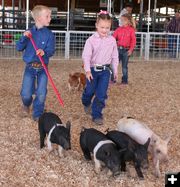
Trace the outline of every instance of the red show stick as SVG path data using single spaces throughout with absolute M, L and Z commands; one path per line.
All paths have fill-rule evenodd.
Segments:
M 48 78 L 51 84 L 51 86 L 52 86 L 57 97 L 59 102 L 63 107 L 64 105 L 63 100 L 61 98 L 60 94 L 57 89 L 52 79 L 51 75 L 50 75 L 46 66 L 42 57 L 40 56 L 42 55 L 38 55 L 39 58 L 45 71 Z M 36 52 L 38 49 L 32 37 L 32 34 L 28 34 L 28 38 L 29 38 Z

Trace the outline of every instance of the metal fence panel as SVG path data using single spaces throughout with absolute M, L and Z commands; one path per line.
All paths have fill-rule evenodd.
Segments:
M 0 30 L 0 58 L 5 58 L 9 59 L 14 58 L 21 58 L 21 54 L 17 51 L 16 50 L 15 45 L 16 41 L 20 38 L 23 32 L 22 30 L 15 30 L 17 31 L 11 30 Z
M 131 61 L 136 60 L 140 61 L 144 60 L 145 48 L 145 44 L 144 46 L 145 42 L 145 37 L 146 37 L 145 33 L 136 33 L 136 45 L 132 55 L 130 59 Z
M 179 45 L 180 47 L 180 42 L 179 38 L 180 34 L 162 33 L 149 33 L 149 58 L 155 60 L 168 60 L 166 59 L 173 60 L 180 60 L 180 50 Z
M 66 42 L 67 44 L 66 37 L 66 32 L 60 31 L 54 31 L 55 38 L 56 40 L 56 45 L 55 43 L 56 47 L 56 50 L 54 56 L 51 58 L 56 59 L 63 59 L 65 58 L 66 50 Z
M 151 33 L 137 32 L 136 35 L 137 42 L 133 54 L 130 59 L 132 61 L 156 61 L 158 60 L 163 61 L 167 60 L 176 61 L 180 61 L 180 34 L 162 33 Z M 95 32 L 81 31 L 53 31 L 56 39 L 56 50 L 54 56 L 51 58 L 55 60 L 66 59 L 81 59 L 83 49 L 85 42 L 89 36 L 90 36 Z M 22 58 L 22 53 L 16 51 L 15 45 L 16 41 L 20 38 L 24 31 L 22 30 L 0 30 L 0 59 L 5 59 Z
M 93 33 L 94 32 L 79 32 L 73 31 L 75 32 L 70 32 L 70 45 L 69 43 L 70 49 L 69 54 L 70 58 L 74 59 L 81 58 L 82 53 L 84 45 L 86 41 Z

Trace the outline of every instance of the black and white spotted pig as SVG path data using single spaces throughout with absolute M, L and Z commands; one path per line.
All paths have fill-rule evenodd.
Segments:
M 40 139 L 40 148 L 43 148 L 44 146 L 44 141 L 47 135 L 47 142 L 48 150 L 51 151 L 52 151 L 52 145 L 50 144 L 54 143 L 58 145 L 58 152 L 60 157 L 64 156 L 63 155 L 63 150 L 66 150 L 71 149 L 70 134 L 70 130 L 71 124 L 69 121 L 65 124 L 67 125 L 63 125 L 61 120 L 56 114 L 49 112 L 45 112 L 39 119 L 38 124 Z
M 93 154 L 95 163 L 95 169 L 96 173 L 99 173 L 101 169 L 101 164 L 105 165 L 113 175 L 118 175 L 120 172 L 120 165 L 121 161 L 120 159 L 121 155 L 121 151 L 118 151 L 116 146 L 115 143 L 110 140 L 101 132 L 97 130 L 92 128 L 86 129 L 87 128 L 82 128 L 82 130 L 80 134 L 80 145 L 84 155 L 85 159 L 90 160 L 91 160 L 91 153 Z

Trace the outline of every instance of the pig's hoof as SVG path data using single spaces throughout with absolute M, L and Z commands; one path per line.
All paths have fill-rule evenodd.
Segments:
M 114 175 L 113 174 L 112 171 L 108 169 L 107 175 L 110 176 Z
M 49 155 L 53 150 L 54 149 L 49 149 L 48 147 L 48 149 Z
M 101 169 L 99 168 L 95 168 L 95 173 L 98 174 L 100 173 Z
M 158 178 L 161 176 L 160 171 L 155 171 L 155 176 Z
M 140 180 L 144 180 L 144 177 L 139 177 Z
M 64 157 L 64 154 L 60 153 L 62 154 L 58 153 L 59 157 L 62 158 Z

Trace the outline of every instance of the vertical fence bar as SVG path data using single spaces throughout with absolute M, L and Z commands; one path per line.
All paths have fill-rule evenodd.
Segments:
M 149 0 L 148 3 L 148 26 L 147 30 L 148 34 L 150 30 L 150 19 L 151 15 L 150 14 L 151 4 L 151 0 Z
M 68 30 L 65 35 L 65 59 L 69 59 L 70 55 L 70 33 Z
M 26 29 L 30 28 L 29 27 L 29 0 L 26 0 Z
M 14 0 L 12 0 L 12 16 L 13 16 L 12 27 L 14 29 L 15 28 L 15 1 Z M 12 17 L 10 16 L 10 17 Z M 11 19 L 11 18 L 10 19 Z
M 147 60 L 149 60 L 150 48 L 150 33 L 146 33 L 145 36 L 146 37 L 145 40 L 145 60 L 149 61 Z
M 141 41 L 140 46 L 141 44 L 140 49 L 140 57 L 143 57 L 144 43 L 144 34 L 141 33 Z
M 109 12 L 111 15 L 112 11 L 111 12 L 112 9 L 112 4 L 111 0 L 109 0 Z
M 180 36 L 179 38 L 180 35 L 177 35 L 177 39 L 176 52 L 176 58 L 178 58 L 179 51 L 180 49 L 179 50 L 180 46 Z
M 144 0 L 141 0 L 140 3 L 140 10 L 139 23 L 139 28 L 140 32 L 142 32 L 142 28 L 143 16 L 143 10 L 144 4 Z
M 70 16 L 69 18 L 70 10 L 70 0 L 68 0 L 68 2 L 67 7 L 68 5 L 67 10 L 67 17 L 66 15 L 67 21 L 67 31 L 69 31 L 69 20 Z
M 2 19 L 1 17 L 2 21 L 2 29 L 4 29 L 5 25 L 5 4 L 4 0 L 2 0 Z

